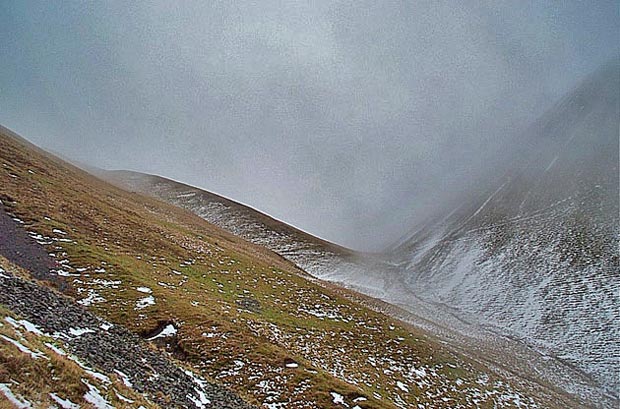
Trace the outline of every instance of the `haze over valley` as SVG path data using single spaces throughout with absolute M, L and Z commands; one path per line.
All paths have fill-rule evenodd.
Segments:
M 463 4 L 448 1 L 283 3 L 269 0 L 257 3 L 198 2 L 60 3 L 33 1 L 0 3 L 0 328 L 0 407 L 259 408 L 616 408 L 620 403 L 620 20 L 618 1 L 474 2 Z

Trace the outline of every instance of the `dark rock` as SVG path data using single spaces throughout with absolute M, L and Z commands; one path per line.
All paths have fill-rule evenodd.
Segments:
M 151 349 L 136 335 L 117 325 L 107 330 L 100 328 L 105 321 L 97 317 L 78 304 L 72 299 L 64 296 L 47 287 L 39 286 L 34 282 L 11 276 L 7 278 L 0 275 L 0 303 L 42 328 L 45 332 L 67 334 L 63 339 L 66 348 L 73 354 L 97 370 L 110 374 L 117 370 L 127 375 L 135 390 L 148 395 L 150 399 L 164 407 L 177 408 L 192 408 L 197 407 L 188 396 L 198 397 L 198 390 L 202 391 L 212 404 L 206 406 L 224 409 L 253 408 L 238 396 L 224 387 L 210 382 L 197 382 L 188 374 L 162 353 Z M 93 331 L 77 336 L 69 336 L 71 328 L 89 329 Z

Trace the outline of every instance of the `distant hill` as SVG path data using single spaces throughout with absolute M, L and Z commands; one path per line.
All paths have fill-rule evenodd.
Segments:
M 353 284 L 371 293 L 383 288 L 383 272 L 388 266 L 375 255 L 357 252 L 321 239 L 280 221 L 252 208 L 211 192 L 158 176 L 136 172 L 120 170 L 116 171 L 99 171 L 97 174 L 114 184 L 128 190 L 143 193 L 191 211 L 204 219 L 229 232 L 253 243 L 268 248 L 295 264 L 314 277 Z
M 545 124 L 555 118 L 551 111 L 548 121 L 535 124 L 531 137 L 521 143 L 515 157 L 516 164 L 510 178 L 506 175 L 491 192 L 474 195 L 448 216 L 442 215 L 413 234 L 406 237 L 385 254 L 371 254 L 359 253 L 322 240 L 249 207 L 205 190 L 158 176 L 128 171 L 99 171 L 100 176 L 125 189 L 157 198 L 190 211 L 223 229 L 252 243 L 266 247 L 292 262 L 315 278 L 333 281 L 386 301 L 397 307 L 383 306 L 385 310 L 431 332 L 463 353 L 477 359 L 482 358 L 489 364 L 523 377 L 534 379 L 541 384 L 551 384 L 559 390 L 576 395 L 601 407 L 614 407 L 615 398 L 600 391 L 600 380 L 595 381 L 573 366 L 572 362 L 559 361 L 543 352 L 532 351 L 520 341 L 508 338 L 515 336 L 510 327 L 492 324 L 479 309 L 466 310 L 449 298 L 438 295 L 442 289 L 451 287 L 441 280 L 449 281 L 454 275 L 449 268 L 444 273 L 442 264 L 435 258 L 435 250 L 440 255 L 444 247 L 449 252 L 452 239 L 486 224 L 498 228 L 505 223 L 493 223 L 493 218 L 503 216 L 487 214 L 489 207 L 512 184 L 511 190 L 527 189 L 530 199 L 519 201 L 516 206 L 517 212 L 530 212 L 531 208 L 542 205 L 539 194 L 548 192 L 549 188 L 538 187 L 535 168 L 531 163 L 541 163 L 543 174 L 553 159 L 563 140 L 561 136 L 553 137 Z M 486 284 L 479 284 L 481 291 L 490 291 L 479 296 L 492 299 L 496 296 Z M 583 112 L 569 97 L 562 103 Z M 503 200 L 512 209 L 515 198 Z M 425 260 L 422 265 L 417 263 L 417 255 Z M 565 123 L 563 118 L 556 118 L 555 122 Z M 538 142 L 533 134 L 542 135 Z M 500 185 L 499 193 L 491 195 Z
M 617 400 L 619 391 L 620 333 L 619 199 L 620 64 L 615 60 L 592 75 L 548 112 L 523 135 L 514 153 L 512 166 L 490 190 L 470 194 L 452 211 L 418 227 L 390 249 L 391 260 L 402 267 L 398 272 L 406 285 L 426 300 L 451 306 L 461 316 L 515 337 L 586 372 L 609 394 Z

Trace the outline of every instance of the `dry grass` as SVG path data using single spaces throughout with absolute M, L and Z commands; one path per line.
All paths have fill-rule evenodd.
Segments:
M 142 405 L 148 408 L 155 407 L 150 403 L 144 400 L 140 394 L 126 387 L 118 377 L 107 374 L 113 381 L 110 385 L 104 384 L 98 379 L 88 374 L 85 369 L 66 356 L 60 355 L 44 344 L 52 344 L 63 350 L 63 345 L 58 341 L 46 336 L 38 335 L 26 331 L 22 328 L 16 328 L 9 324 L 5 317 L 19 319 L 8 310 L 0 304 L 0 335 L 18 342 L 23 346 L 36 353 L 39 357 L 34 357 L 30 354 L 19 349 L 4 338 L 0 338 L 0 383 L 8 385 L 12 393 L 22 400 L 30 402 L 33 407 L 51 407 L 55 403 L 50 396 L 51 393 L 87 408 L 92 406 L 84 400 L 84 396 L 88 389 L 83 380 L 87 380 L 90 384 L 98 388 L 107 399 L 117 407 L 121 408 L 129 407 L 117 397 L 115 390 L 125 397 L 135 401 L 130 407 L 136 407 Z M 0 393 L 0 408 L 5 407 L 10 408 L 14 407 L 4 394 Z
M 419 403 L 440 407 L 471 406 L 474 389 L 481 392 L 480 407 L 493 406 L 497 395 L 507 391 L 491 376 L 486 384 L 479 383 L 485 369 L 446 349 L 424 334 L 363 306 L 347 293 L 308 281 L 304 272 L 268 250 L 248 243 L 221 230 L 190 213 L 147 197 L 123 191 L 12 138 L 0 135 L 0 175 L 2 200 L 16 216 L 23 220 L 27 229 L 49 237 L 62 238 L 52 229 L 62 229 L 71 241 L 54 243 L 47 248 L 59 260 L 69 260 L 63 267 L 75 273 L 79 267 L 87 269 L 69 280 L 71 294 L 80 300 L 94 294 L 106 300 L 89 306 L 94 312 L 141 335 L 151 333 L 161 322 L 175 322 L 179 327 L 178 336 L 159 345 L 208 377 L 228 386 L 255 403 L 289 401 L 289 407 L 332 407 L 332 391 L 344 396 L 348 404 L 368 408 L 411 407 Z M 136 310 L 136 303 L 147 295 L 135 290 L 141 286 L 150 288 L 156 304 Z M 77 386 L 68 366 L 66 394 Z M 409 393 L 397 386 L 397 380 L 408 384 Z M 288 360 L 298 362 L 299 368 L 286 368 Z M 425 376 L 416 375 L 414 369 L 427 371 Z M 353 403 L 361 395 L 366 401 Z

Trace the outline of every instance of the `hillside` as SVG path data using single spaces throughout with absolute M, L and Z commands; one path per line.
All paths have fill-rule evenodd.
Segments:
M 514 150 L 511 170 L 499 178 L 491 189 L 473 192 L 452 212 L 420 226 L 379 259 L 374 255 L 357 254 L 324 242 L 254 210 L 206 191 L 156 176 L 121 171 L 109 172 L 105 177 L 126 188 L 153 196 L 187 209 L 230 232 L 271 249 L 317 277 L 341 283 L 404 308 L 398 316 L 425 328 L 465 353 L 481 348 L 490 364 L 506 368 L 527 377 L 550 383 L 603 407 L 614 406 L 617 399 L 618 326 L 613 322 L 618 312 L 618 135 L 618 65 L 613 63 L 592 76 L 530 128 Z M 509 350 L 512 358 L 507 360 L 504 352 Z
M 162 177 L 127 171 L 99 171 L 98 173 L 112 182 L 129 190 L 146 194 L 184 208 L 236 235 L 256 244 L 264 245 L 318 278 L 334 282 L 388 302 L 384 304 L 371 301 L 366 304 L 425 330 L 462 354 L 491 367 L 496 371 L 505 375 L 556 387 L 565 393 L 576 394 L 592 404 L 606 406 L 606 398 L 594 381 L 587 375 L 567 364 L 537 350 L 532 350 L 528 345 L 482 323 L 478 323 L 474 317 L 465 317 L 457 310 L 433 299 L 425 298 L 429 295 L 409 286 L 402 276 L 403 267 L 386 262 L 387 256 L 357 253 L 331 244 L 307 234 L 246 206 L 207 191 Z
M 618 362 L 620 358 L 618 311 L 620 289 L 618 195 L 618 136 L 620 112 L 620 64 L 615 61 L 598 71 L 556 105 L 524 134 L 515 152 L 511 169 L 488 191 L 472 192 L 452 213 L 438 216 L 434 221 L 423 224 L 391 249 L 391 260 L 402 267 L 399 278 L 425 300 L 450 306 L 460 317 L 522 341 L 549 357 L 585 372 L 607 396 L 609 406 L 618 405 Z M 568 378 L 562 387 L 568 390 L 575 387 Z
M 379 295 L 378 291 L 383 287 L 383 276 L 380 272 L 389 266 L 373 255 L 360 253 L 334 244 L 316 237 L 249 207 L 211 192 L 162 177 L 138 172 L 117 170 L 118 171 L 96 171 L 97 175 L 127 190 L 141 193 L 157 198 L 190 211 L 211 223 L 235 235 L 255 244 L 266 247 L 290 261 L 314 277 L 341 283 L 354 283 L 357 288 L 362 288 L 368 293 Z
M 242 240 L 180 208 L 114 187 L 44 152 L 3 128 L 0 133 L 0 199 L 2 203 L 0 230 L 0 299 L 2 318 L 0 329 L 0 407 L 48 406 L 52 399 L 58 404 L 105 407 L 244 407 L 241 401 L 269 408 L 354 407 L 358 408 L 435 407 L 578 407 L 578 403 L 553 388 L 502 374 L 438 342 L 434 337 L 363 306 L 361 296 L 308 278 L 307 274 L 271 251 Z

